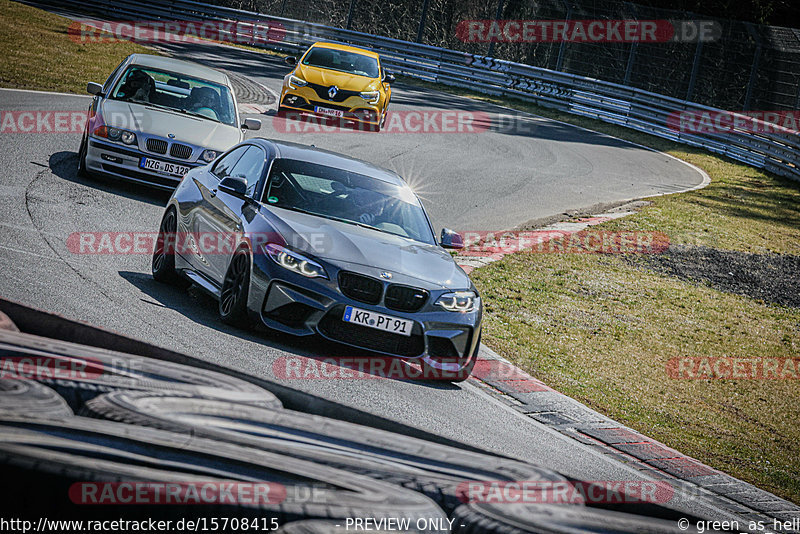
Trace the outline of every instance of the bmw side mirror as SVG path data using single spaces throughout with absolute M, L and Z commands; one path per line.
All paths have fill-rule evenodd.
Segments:
M 386 73 L 384 77 L 383 81 L 390 84 L 395 82 L 397 80 L 396 79 L 394 75 L 390 73 Z
M 227 176 L 221 180 L 218 186 L 219 191 L 222 191 L 231 195 L 239 197 L 246 197 L 246 193 L 248 184 L 245 178 L 241 176 Z
M 440 244 L 443 248 L 450 249 L 464 249 L 464 242 L 462 236 L 458 233 L 452 230 L 445 228 L 443 228 L 441 233 Z
M 262 124 L 260 120 L 251 118 L 246 118 L 241 126 L 242 129 L 255 130 L 260 130 Z
M 297 58 L 294 56 L 287 56 L 284 60 L 284 62 L 288 65 L 292 66 L 296 65 L 297 61 Z
M 97 96 L 102 96 L 102 92 L 103 88 L 101 84 L 94 82 L 88 82 L 86 89 L 88 93 Z

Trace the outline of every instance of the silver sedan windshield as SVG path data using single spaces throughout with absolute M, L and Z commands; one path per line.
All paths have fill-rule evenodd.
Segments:
M 196 116 L 230 125 L 236 126 L 236 112 L 231 92 L 228 87 L 204 80 L 185 76 L 180 74 L 133 65 L 129 67 L 120 79 L 111 94 L 112 99 L 127 101 L 149 105 Z

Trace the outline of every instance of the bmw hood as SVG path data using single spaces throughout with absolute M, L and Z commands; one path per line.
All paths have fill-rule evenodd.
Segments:
M 303 65 L 301 64 L 298 69 L 301 77 L 308 82 L 327 87 L 334 85 L 343 90 L 360 91 L 375 90 L 377 79 L 339 72 Z
M 106 99 L 102 106 L 102 114 L 103 120 L 107 125 L 161 137 L 167 138 L 173 133 L 175 141 L 220 151 L 226 150 L 242 140 L 242 134 L 239 128 L 209 120 L 158 109 L 140 104 Z
M 327 261 L 340 268 L 359 271 L 376 277 L 382 270 L 391 273 L 393 282 L 420 285 L 427 289 L 466 289 L 472 286 L 470 280 L 447 251 L 436 245 L 430 245 L 355 225 L 278 208 L 270 208 L 270 212 L 262 214 L 284 238 L 288 246 L 302 253 L 306 253 Z

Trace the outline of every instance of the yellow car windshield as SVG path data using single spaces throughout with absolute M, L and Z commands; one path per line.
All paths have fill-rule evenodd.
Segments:
M 352 52 L 327 48 L 316 47 L 312 47 L 306 54 L 302 61 L 303 65 L 334 70 L 351 74 L 373 78 L 379 77 L 379 66 L 376 58 Z

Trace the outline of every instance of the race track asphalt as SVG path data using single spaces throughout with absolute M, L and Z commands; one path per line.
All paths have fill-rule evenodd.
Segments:
M 73 232 L 156 231 L 168 194 L 129 184 L 76 177 L 78 133 L 2 133 L 0 139 L 3 168 L 0 186 L 0 293 L 4 297 L 90 323 L 276 382 L 272 364 L 277 358 L 348 354 L 315 341 L 300 342 L 260 332 L 244 332 L 218 322 L 215 302 L 195 288 L 183 291 L 155 283 L 150 274 L 150 255 L 85 255 L 69 252 L 65 242 Z M 504 230 L 532 220 L 594 205 L 690 188 L 702 182 L 699 172 L 671 158 L 609 137 L 531 116 L 528 132 L 489 131 L 471 134 L 276 133 L 272 115 L 261 115 L 265 127 L 257 135 L 298 141 L 342 152 L 397 170 L 416 186 L 435 224 L 460 229 Z M 470 382 L 459 385 L 385 380 L 283 380 L 289 386 L 482 448 L 544 465 L 573 477 L 589 480 L 640 480 L 644 475 L 620 462 L 597 453 L 513 411 Z M 277 91 L 286 68 L 279 59 L 238 49 L 196 46 L 173 53 L 245 76 Z M 497 107 L 398 85 L 392 103 L 394 111 L 460 109 L 497 113 Z M 0 110 L 83 110 L 91 101 L 87 97 L 0 90 Z M 713 512 L 704 501 L 678 495 L 671 504 L 698 514 Z

